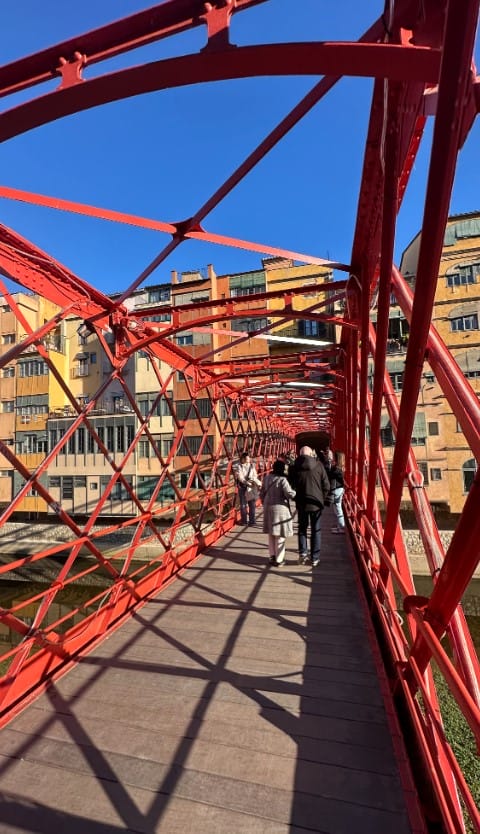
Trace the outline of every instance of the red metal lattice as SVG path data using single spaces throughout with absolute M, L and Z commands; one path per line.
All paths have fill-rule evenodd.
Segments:
M 475 830 L 480 832 L 480 819 L 461 770 L 445 740 L 429 663 L 434 658 L 479 744 L 480 740 L 480 667 L 459 603 L 480 558 L 479 476 L 478 471 L 448 551 L 443 548 L 411 444 L 422 371 L 427 359 L 477 461 L 480 456 L 479 400 L 431 325 L 433 302 L 458 151 L 477 113 L 478 85 L 471 64 L 479 2 L 397 2 L 355 43 L 278 44 L 231 48 L 229 33 L 230 16 L 257 4 L 258 0 L 206 4 L 197 0 L 172 0 L 0 68 L 0 93 L 4 97 L 57 78 L 60 86 L 0 114 L 0 137 L 4 141 L 63 116 L 140 93 L 215 80 L 288 74 L 326 75 L 192 216 L 173 224 L 2 187 L 0 196 L 165 232 L 172 239 L 126 290 L 113 299 L 91 286 L 14 231 L 0 226 L 0 271 L 16 285 L 37 294 L 51 314 L 33 324 L 17 295 L 5 282 L 0 290 L 24 339 L 0 354 L 2 370 L 33 356 L 45 366 L 62 408 L 43 421 L 51 434 L 48 450 L 24 455 L 0 439 L 0 453 L 19 479 L 13 498 L 0 517 L 3 531 L 14 514 L 38 501 L 64 525 L 69 538 L 0 565 L 3 576 L 40 564 L 56 572 L 50 585 L 2 610 L 1 622 L 15 637 L 4 655 L 1 703 L 5 721 L 49 680 L 64 670 L 236 522 L 231 462 L 247 446 L 263 466 L 292 446 L 299 431 L 332 434 L 336 447 L 345 451 L 348 481 L 347 504 L 350 527 L 396 675 L 392 685 L 403 693 L 446 832 L 464 830 L 457 793 L 461 795 Z M 351 263 L 346 265 L 206 231 L 201 223 L 257 164 L 346 74 L 375 77 Z M 296 260 L 349 273 L 348 281 L 318 281 L 310 304 L 298 300 L 313 293 L 309 283 L 232 298 L 214 295 L 193 304 L 163 304 L 140 312 L 129 303 L 136 291 L 177 246 L 190 239 L 224 244 Z M 392 262 L 398 213 L 421 139 L 432 94 L 437 104 L 415 292 L 411 292 Z M 55 470 L 80 438 L 105 467 L 102 495 L 84 508 L 86 520 L 55 493 Z M 205 26 L 206 46 L 200 52 L 87 78 L 87 67 L 194 26 Z M 55 339 L 76 318 L 95 345 L 106 371 L 86 402 L 62 370 Z M 299 319 L 323 323 L 338 335 L 327 348 L 281 353 L 260 349 L 258 337 Z M 430 599 L 417 597 L 398 517 L 406 482 L 435 585 Z M 410 325 L 402 398 L 398 401 L 386 370 L 389 306 L 392 289 Z M 67 614 L 54 612 L 58 596 L 92 575 L 100 584 Z M 381 410 L 386 406 L 397 440 L 389 477 L 381 444 Z M 133 483 L 130 465 L 146 447 L 155 465 L 146 490 Z M 151 397 L 139 403 L 131 367 L 140 361 L 149 363 Z M 174 340 L 192 330 L 210 337 L 208 349 L 187 351 Z M 245 318 L 266 320 L 254 334 L 228 330 L 228 326 Z M 106 394 L 114 390 L 125 411 L 111 411 L 104 422 Z M 395 592 L 403 598 L 407 629 L 400 628 Z M 382 524 L 376 485 L 378 475 L 387 513 Z M 169 444 L 158 429 L 163 415 L 172 428 Z M 377 330 L 370 323 L 373 297 L 378 296 Z M 445 633 L 453 648 L 454 664 L 439 641 Z M 368 368 L 374 359 L 373 391 L 369 391 Z M 150 321 L 154 315 L 169 315 L 170 323 Z M 119 501 L 129 512 L 113 512 Z

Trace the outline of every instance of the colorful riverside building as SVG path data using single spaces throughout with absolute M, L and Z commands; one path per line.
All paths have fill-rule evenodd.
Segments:
M 124 482 L 131 484 L 142 501 L 148 501 L 164 469 L 169 470 L 156 501 L 161 505 L 168 505 L 176 492 L 188 491 L 190 497 L 212 478 L 211 450 L 225 449 L 224 464 L 245 447 L 260 458 L 263 452 L 250 413 L 238 413 L 235 403 L 213 402 L 206 394 L 197 398 L 197 411 L 192 411 L 187 380 L 159 363 L 155 370 L 146 354 L 138 353 L 127 364 L 124 375 L 134 403 L 112 374 L 112 366 L 99 339 L 76 317 L 64 319 L 47 346 L 49 355 L 81 409 L 87 405 L 105 381 L 109 383 L 89 414 L 89 423 L 115 462 L 120 461 L 148 415 L 148 427 L 164 463 L 159 459 L 148 439 L 141 439 L 123 467 Z M 244 315 L 219 322 L 213 327 L 182 329 L 170 337 L 174 343 L 189 355 L 219 358 L 228 362 L 307 349 L 309 341 L 316 349 L 319 337 L 334 339 L 332 326 L 299 317 L 287 326 L 280 324 L 270 335 L 261 332 L 277 318 L 266 314 L 280 307 L 278 301 L 252 298 L 256 294 L 271 291 L 285 291 L 300 284 L 312 285 L 312 291 L 294 298 L 297 311 L 311 305 L 316 283 L 331 279 L 331 272 L 322 267 L 296 266 L 293 261 L 281 258 L 264 259 L 261 269 L 217 276 L 211 264 L 206 270 L 172 273 L 170 281 L 134 292 L 130 306 L 158 327 L 170 325 L 173 307 L 218 299 L 246 297 L 239 309 Z M 16 516 L 36 518 L 54 511 L 57 502 L 72 516 L 88 516 L 108 487 L 112 477 L 108 462 L 84 424 L 72 429 L 78 413 L 51 371 L 32 345 L 24 355 L 3 370 L 0 408 L 0 436 L 17 451 L 21 461 L 32 472 L 57 445 L 60 450 L 41 478 L 55 503 L 51 507 L 32 490 L 14 507 Z M 100 514 L 124 517 L 137 512 L 126 485 L 116 482 Z M 25 307 L 27 319 L 34 330 L 54 315 L 55 307 L 34 295 L 16 294 L 17 302 Z M 0 456 L 0 501 L 7 507 L 24 483 L 4 456 Z M 4 303 L 0 308 L 0 334 L 3 353 L 22 339 L 15 317 Z M 198 420 L 208 421 L 208 433 L 202 449 L 200 471 L 191 483 L 192 457 L 198 455 L 201 438 Z M 244 334 L 260 333 L 256 338 L 240 341 Z M 164 393 L 156 403 L 160 385 L 164 383 Z M 192 312 L 191 319 L 197 323 L 198 311 Z M 222 427 L 227 414 L 230 422 Z M 108 331 L 103 336 L 108 346 Z M 188 324 L 188 313 L 182 317 Z
M 478 397 L 480 392 L 480 212 L 450 216 L 446 229 L 434 303 L 432 323 L 449 349 Z M 428 497 L 437 514 L 456 514 L 461 512 L 476 471 L 477 465 L 465 438 L 429 366 L 427 357 L 424 367 L 412 440 Z M 389 323 L 389 344 L 387 348 L 387 367 L 394 389 L 400 394 L 402 390 L 404 366 L 408 342 L 409 326 L 393 295 Z M 400 271 L 409 284 L 414 285 L 416 274 L 420 242 L 419 233 L 407 247 L 401 258 Z M 382 437 L 387 465 L 392 463 L 395 439 L 386 410 L 382 416 Z M 406 490 L 404 508 L 410 506 Z
M 48 370 L 47 356 L 58 372 L 59 377 L 64 378 L 68 373 L 69 354 L 64 322 L 60 322 L 42 342 L 40 348 L 33 344 L 26 347 L 18 358 L 14 358 L 3 367 L 0 397 L 0 436 L 6 445 L 14 451 L 19 460 L 30 471 L 35 470 L 44 458 L 48 448 L 47 422 L 51 409 L 60 408 L 64 402 L 64 396 L 59 379 Z M 36 295 L 21 292 L 12 294 L 13 302 L 25 321 L 26 327 L 22 325 L 4 298 L 0 298 L 0 349 L 3 356 L 24 341 L 27 335 L 27 327 L 35 330 L 55 316 L 59 311 L 58 306 Z M 0 455 L 0 503 L 3 508 L 21 491 L 25 481 L 4 456 Z M 20 498 L 16 507 L 17 512 L 31 516 L 45 513 L 47 509 L 46 501 L 32 489 Z M 46 473 L 40 479 L 43 484 L 47 484 Z
M 129 362 L 124 372 L 133 403 L 112 373 L 112 365 L 98 339 L 77 317 L 64 320 L 44 346 L 56 368 L 68 379 L 70 391 L 83 408 L 107 379 L 109 384 L 89 415 L 90 424 L 115 461 L 121 461 L 148 414 L 149 429 L 163 460 L 159 460 L 149 440 L 142 438 L 124 466 L 124 479 L 147 502 L 166 467 L 168 471 L 157 501 L 167 507 L 176 492 L 188 491 L 191 496 L 213 477 L 210 450 L 225 449 L 224 463 L 245 448 L 261 459 L 262 451 L 248 413 L 237 413 L 236 406 L 197 395 L 197 411 L 192 410 L 188 381 L 159 362 L 155 370 L 147 354 L 137 353 Z M 277 298 L 257 299 L 258 294 L 288 290 L 303 285 L 312 289 L 295 296 L 293 304 L 297 312 L 311 305 L 318 285 L 332 280 L 332 271 L 320 266 L 298 266 L 286 258 L 265 258 L 261 269 L 217 276 L 213 267 L 181 273 L 173 272 L 169 281 L 134 292 L 131 307 L 160 328 L 171 324 L 174 307 L 203 302 L 207 317 L 213 310 L 208 301 L 243 298 L 239 316 L 203 328 L 198 326 L 198 309 L 182 315 L 183 326 L 169 338 L 190 356 L 247 362 L 253 356 L 278 356 L 293 351 L 326 349 L 336 341 L 335 327 L 327 320 L 298 317 L 264 330 L 278 319 L 274 311 L 282 308 Z M 0 399 L 0 437 L 15 450 L 26 467 L 33 471 L 73 424 L 77 412 L 33 345 L 26 353 L 3 369 Z M 480 381 L 480 352 L 479 333 L 480 213 L 450 218 L 447 228 L 434 310 L 434 324 L 478 394 Z M 460 512 L 477 466 L 427 363 L 424 370 L 413 437 L 418 462 L 430 500 L 437 512 Z M 71 515 L 88 516 L 112 480 L 106 460 L 87 429 L 79 424 L 41 479 L 51 494 Z M 387 366 L 395 390 L 401 394 L 409 327 L 392 295 Z M 34 330 L 57 312 L 53 305 L 34 295 L 19 293 L 14 297 Z M 15 316 L 0 298 L 0 348 L 3 353 L 24 338 Z M 102 511 L 102 515 L 133 516 L 137 510 L 125 484 L 116 483 Z M 4 456 L 0 456 L 0 503 L 7 506 L 24 483 Z M 21 517 L 37 517 L 52 511 L 39 495 L 27 493 L 14 510 Z M 408 282 L 414 283 L 419 243 L 418 235 L 402 255 L 401 270 Z M 381 431 L 388 466 L 393 458 L 394 436 L 385 411 Z M 200 471 L 193 477 L 191 462 L 200 450 L 199 419 L 209 428 L 201 450 Z M 331 316 L 334 304 L 318 310 Z M 247 341 L 237 341 L 246 333 L 255 336 Z M 165 389 L 157 403 L 160 382 Z M 258 396 L 268 396 L 268 390 L 260 390 Z M 228 413 L 230 424 L 221 428 Z M 407 491 L 403 508 L 409 508 Z M 189 315 L 195 326 L 188 330 Z
M 97 335 L 84 327 L 79 319 L 70 319 L 67 323 L 71 347 L 69 377 L 70 390 L 81 407 L 86 407 L 99 389 L 107 383 L 102 395 L 88 415 L 92 433 L 82 424 L 71 435 L 49 469 L 49 491 L 70 515 L 89 516 L 108 489 L 112 478 L 111 465 L 95 440 L 95 433 L 115 465 L 121 463 L 144 421 L 148 421 L 148 429 L 163 459 L 167 461 L 173 441 L 173 419 L 167 400 L 172 398 L 172 385 L 159 397 L 161 381 L 168 378 L 168 370 L 162 361 L 157 363 L 155 368 L 146 353 L 137 352 L 128 360 L 123 373 L 131 398 L 113 372 L 113 366 Z M 140 500 L 146 502 L 151 497 L 164 468 L 150 441 L 146 437 L 138 442 L 122 467 L 123 481 L 117 481 L 109 493 L 100 515 L 131 516 L 137 513 L 129 486 L 137 493 Z M 49 415 L 49 449 L 59 442 L 72 425 L 76 412 L 70 403 Z M 136 293 L 132 300 L 132 308 L 141 312 L 170 301 L 170 286 L 147 288 Z M 159 505 L 169 505 L 174 495 L 172 483 L 167 476 L 158 496 Z M 156 314 L 151 317 L 153 321 L 169 320 L 170 316 Z M 107 331 L 103 335 L 108 348 L 112 341 L 112 335 Z
M 331 280 L 331 271 L 319 266 L 296 266 L 292 260 L 281 258 L 270 258 L 262 260 L 262 269 L 217 276 L 211 264 L 206 270 L 173 275 L 172 302 L 175 306 L 204 302 L 206 315 L 215 310 L 207 304 L 213 299 L 235 298 L 238 317 L 219 322 L 217 326 L 182 331 L 176 338 L 176 344 L 195 357 L 215 358 L 227 362 L 247 361 L 253 357 L 267 357 L 317 347 L 314 337 L 321 336 L 330 343 L 334 337 L 332 325 L 300 318 L 287 325 L 281 324 L 266 332 L 267 326 L 275 322 L 277 317 L 269 314 L 282 308 L 277 298 L 263 299 L 254 296 L 277 291 L 285 292 L 304 283 L 311 286 L 314 294 L 316 283 Z M 261 442 L 249 413 L 238 413 L 236 407 L 222 401 L 215 404 L 207 396 L 197 398 L 198 416 L 190 407 L 191 401 L 187 382 L 177 373 L 174 386 L 174 396 L 177 416 L 182 422 L 183 439 L 179 446 L 175 460 L 175 473 L 181 489 L 202 488 L 201 479 L 210 482 L 212 474 L 209 464 L 209 450 L 205 443 L 200 451 L 201 436 L 198 432 L 198 418 L 209 422 L 208 442 L 217 450 L 221 443 L 226 454 L 235 456 L 245 449 L 262 462 Z M 190 477 L 191 455 L 201 453 L 200 474 Z M 311 292 L 295 297 L 296 310 L 311 306 Z M 212 417 L 213 408 L 217 408 L 221 423 L 228 415 L 232 423 L 224 432 Z M 192 310 L 191 320 L 196 321 L 200 313 Z M 268 390 L 259 391 L 258 397 L 268 396 Z M 247 333 L 252 337 L 248 340 L 238 342 Z

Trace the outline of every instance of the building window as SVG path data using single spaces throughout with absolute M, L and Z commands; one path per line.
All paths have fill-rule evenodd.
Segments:
M 158 476 L 137 476 L 137 496 L 140 501 L 149 501 L 152 496 L 156 486 L 158 482 Z
M 195 455 L 199 452 L 202 440 L 202 436 L 188 436 L 182 440 L 178 451 L 178 455 L 182 456 Z
M 267 318 L 243 318 L 241 319 L 234 319 L 231 324 L 231 329 L 234 331 L 251 332 L 255 332 L 259 330 L 263 329 L 267 327 Z
M 326 337 L 326 327 L 325 323 L 317 320 L 299 320 L 299 332 L 300 336 L 307 337 Z
M 76 433 L 77 435 L 77 454 L 85 454 L 85 428 L 79 428 Z
M 160 447 L 161 455 L 164 459 L 168 458 L 169 453 L 170 453 L 173 442 L 173 435 L 160 435 Z
M 147 291 L 148 302 L 149 304 L 161 302 L 166 302 L 170 301 L 170 288 L 166 289 L 153 289 Z
M 170 322 L 171 318 L 170 314 L 168 313 L 164 313 L 166 314 L 158 314 L 151 316 L 145 316 L 144 319 L 145 321 L 158 322 Z M 148 358 L 145 354 L 143 358 Z
M 196 473 L 193 478 L 191 485 L 191 488 L 196 489 L 205 489 L 206 483 L 209 479 L 207 476 L 207 473 Z M 190 472 L 181 472 L 180 475 L 180 485 L 181 489 L 185 489 L 191 474 Z
M 421 445 L 425 444 L 427 435 L 427 430 L 426 423 L 425 414 L 420 412 L 415 415 L 414 425 L 412 432 L 411 445 Z
M 264 270 L 258 270 L 252 272 L 239 274 L 229 278 L 229 286 L 230 296 L 233 297 L 243 295 L 248 295 L 254 293 L 264 292 L 266 288 L 266 278 Z
M 193 345 L 193 335 L 191 332 L 190 334 L 186 334 L 177 336 L 176 339 L 177 345 L 182 346 Z
M 246 295 L 252 295 L 265 290 L 265 284 L 256 287 L 251 287 L 243 288 L 239 287 L 231 289 L 230 294 L 231 298 Z
M 107 447 L 108 451 L 113 452 L 114 450 L 114 427 L 109 425 L 108 427 L 107 425 Z
M 175 491 L 170 482 L 164 482 L 161 487 L 157 499 L 163 504 L 173 504 L 175 501 Z
M 176 403 L 176 415 L 178 420 L 184 420 L 195 416 L 191 400 L 178 400 Z
M 59 429 L 58 434 L 58 441 L 60 442 L 62 441 L 65 434 L 65 430 L 63 429 Z M 67 444 L 63 443 L 60 450 L 60 453 L 66 455 L 66 445 Z
M 395 391 L 398 392 L 402 391 L 403 387 L 403 376 L 404 376 L 403 372 L 393 372 L 389 374 L 391 379 L 392 385 Z
M 89 375 L 89 367 L 88 358 L 80 358 L 77 362 L 73 369 L 73 378 L 85 377 Z
M 146 458 L 146 459 L 150 458 L 151 445 L 149 441 L 144 440 L 140 440 L 138 445 L 139 451 L 139 458 Z
M 71 434 L 68 440 L 68 453 L 73 455 L 74 453 L 75 455 L 75 434 Z
M 69 500 L 73 499 L 73 477 L 69 476 L 62 477 L 61 490 L 61 500 Z
M 95 353 L 90 353 L 89 356 L 91 365 L 92 364 L 96 364 L 97 362 L 97 354 Z
M 2 338 L 3 343 L 4 345 L 11 344 L 15 344 L 15 335 L 14 333 L 10 333 L 8 334 L 4 334 Z
M 430 471 L 430 477 L 432 482 L 434 481 L 438 481 L 442 480 L 442 472 L 440 468 L 431 468 Z
M 161 397 L 159 405 L 160 407 L 160 416 L 166 416 L 171 417 L 171 410 L 169 406 L 173 400 L 173 391 L 166 391 L 166 394 Z
M 453 287 L 476 283 L 476 276 L 480 271 L 480 263 L 472 264 L 455 267 L 455 272 L 446 275 L 446 282 L 448 287 Z
M 3 401 L 2 404 L 2 412 L 5 413 L 13 413 L 15 409 L 15 407 L 14 400 L 10 400 L 8 401 Z
M 428 425 L 428 432 L 429 436 L 438 436 L 439 434 L 439 423 L 437 422 L 429 422 Z
M 477 468 L 476 460 L 473 458 L 464 463 L 462 467 L 463 483 L 463 491 L 465 494 L 468 493 L 474 481 Z
M 420 471 L 423 477 L 425 486 L 428 485 L 429 481 L 428 465 L 427 462 L 422 462 L 417 463 L 419 471 Z
M 478 313 L 473 314 L 467 315 L 456 318 L 451 318 L 451 330 L 455 332 L 464 331 L 479 330 L 478 319 Z
M 197 413 L 194 408 L 192 400 L 178 400 L 175 404 L 175 408 L 178 420 L 197 419 Z M 212 402 L 207 397 L 203 397 L 196 401 L 195 404 L 200 417 L 211 417 L 212 413 Z
M 393 446 L 395 441 L 394 438 L 393 430 L 390 424 L 381 429 L 380 433 L 382 445 L 385 447 L 389 447 Z
M 125 425 L 117 425 L 116 430 L 116 450 L 119 452 L 125 452 Z
M 111 476 L 101 476 L 100 479 L 100 492 L 102 496 L 105 492 L 111 480 Z
M 3 369 L 2 374 L 3 378 L 11 378 L 15 376 L 15 367 L 13 366 L 8 366 Z
M 42 360 L 30 360 L 26 361 L 19 362 L 19 376 L 22 378 L 46 375 L 48 375 L 48 366 L 46 362 Z

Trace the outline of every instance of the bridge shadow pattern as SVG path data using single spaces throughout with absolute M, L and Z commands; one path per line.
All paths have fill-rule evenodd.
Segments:
M 69 672 L 2 731 L 0 832 L 59 832 L 99 834 L 106 832 L 236 832 L 240 834 L 281 834 L 285 832 L 335 834 L 405 834 L 414 830 L 408 816 L 379 679 L 347 540 L 324 531 L 321 565 L 314 570 L 297 564 L 295 539 L 288 540 L 287 565 L 279 570 L 269 566 L 265 537 L 259 528 L 236 528 Z

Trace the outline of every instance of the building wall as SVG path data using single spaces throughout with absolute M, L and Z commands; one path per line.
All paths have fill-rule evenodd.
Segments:
M 480 213 L 451 217 L 447 225 L 435 296 L 432 321 L 447 347 L 451 350 L 453 355 L 476 394 L 480 396 Z M 428 435 L 424 458 L 428 461 L 429 481 L 427 492 L 431 501 L 447 507 L 451 513 L 459 513 L 463 508 L 472 474 L 473 456 L 446 399 L 435 380 L 431 380 L 431 370 L 426 363 L 419 399 L 419 408 L 425 411 L 427 425 L 438 423 L 439 435 Z M 410 280 L 415 280 L 421 236 L 417 235 L 405 252 L 401 261 L 401 272 Z

